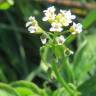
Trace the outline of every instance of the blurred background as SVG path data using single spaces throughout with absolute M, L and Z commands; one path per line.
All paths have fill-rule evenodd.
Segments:
M 35 82 L 39 84 L 46 80 L 45 73 L 41 71 L 40 67 L 40 46 L 42 45 L 39 38 L 40 36 L 29 33 L 25 27 L 25 24 L 29 16 L 36 16 L 37 21 L 38 21 L 40 26 L 47 31 L 48 25 L 44 23 L 46 22 L 42 22 L 43 12 L 47 7 L 52 6 L 54 5 L 58 10 L 61 9 L 70 9 L 73 11 L 71 12 L 75 14 L 78 16 L 77 20 L 81 23 L 83 24 L 84 30 L 83 34 L 79 36 L 73 41 L 71 45 L 73 50 L 76 51 L 79 46 L 83 41 L 84 39 L 88 40 L 89 44 L 90 45 L 87 45 L 92 47 L 87 47 L 87 52 L 89 52 L 87 56 L 92 56 L 96 58 L 96 13 L 96 0 L 0 0 L 0 81 L 9 83 L 10 82 L 23 79 Z M 88 49 L 91 48 L 90 50 Z

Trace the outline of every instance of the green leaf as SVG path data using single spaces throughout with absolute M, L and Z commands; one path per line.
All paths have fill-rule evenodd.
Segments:
M 55 90 L 52 95 L 53 96 L 70 96 L 70 95 L 64 88 L 60 88 L 56 90 Z
M 82 21 L 83 27 L 84 29 L 88 29 L 96 20 L 96 10 L 94 10 L 90 12 L 86 18 Z
M 10 64 L 5 66 L 6 67 L 7 66 L 13 68 L 11 69 L 15 69 L 14 70 L 18 75 L 19 76 L 21 77 L 19 78 L 24 78 L 28 72 L 27 67 L 25 54 L 24 49 L 22 45 L 21 41 L 20 37 L 21 38 L 20 34 L 13 32 L 8 32 L 4 31 L 6 32 L 0 32 L 0 40 L 1 38 L 0 48 L 4 53 L 4 59 L 7 60 L 7 64 Z M 9 72 L 5 73 L 8 74 L 9 80 L 10 80 L 12 76 L 10 78 L 10 74 L 7 73 Z M 5 71 L 7 71 L 6 69 Z
M 0 83 L 0 96 L 20 96 L 19 93 L 18 93 L 14 90 L 15 89 L 10 86 L 6 84 L 2 83 Z
M 11 84 L 16 90 L 18 92 L 22 95 L 23 93 L 23 96 L 26 96 L 27 93 L 28 96 L 32 96 L 33 93 L 35 95 L 33 96 L 37 95 L 35 96 L 47 96 L 46 92 L 42 89 L 41 89 L 33 83 L 31 82 L 32 83 L 25 81 L 17 81 L 19 82 L 15 82 Z M 25 92 L 24 93 L 24 91 L 25 91 Z M 30 93 L 30 94 L 29 95 L 29 93 Z
M 84 43 L 81 45 L 79 47 L 75 55 L 73 64 L 74 66 L 73 70 L 74 69 L 75 78 L 77 85 L 81 84 L 89 77 L 88 72 L 92 72 L 90 73 L 94 74 L 94 70 L 96 67 L 96 55 L 95 57 L 96 51 L 96 41 L 95 43 L 96 39 L 95 36 L 91 35 L 87 36 L 86 35 L 86 39 L 85 43 Z
M 96 76 L 93 77 L 86 81 L 81 85 L 78 87 L 78 89 L 81 93 L 81 96 L 96 96 Z
M 14 1 L 12 0 L 2 0 L 4 1 L 0 1 L 0 9 L 2 10 L 6 10 L 10 8 L 14 3 Z
M 0 67 L 0 81 L 7 82 L 7 79 L 4 73 Z
M 22 96 L 41 96 L 36 93 L 32 92 L 33 91 L 27 88 L 22 87 L 18 87 L 17 89 L 16 87 L 16 91 Z

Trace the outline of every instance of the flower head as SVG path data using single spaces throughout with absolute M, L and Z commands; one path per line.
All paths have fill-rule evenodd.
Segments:
M 73 22 L 73 24 L 70 28 L 69 31 L 70 29 L 70 33 L 71 31 L 73 35 L 79 33 L 83 32 L 82 31 L 82 24 L 78 23 L 77 24 Z
M 56 17 L 59 22 L 64 26 L 70 26 L 68 25 L 73 22 L 71 21 L 76 18 L 76 16 L 71 14 L 71 11 L 69 9 L 68 11 L 64 10 L 60 10 L 60 12 Z
M 57 37 L 56 40 L 58 45 L 62 45 L 65 41 L 66 40 L 62 34 L 61 36 Z
M 54 31 L 61 32 L 63 30 L 62 25 L 62 24 L 57 22 L 53 22 L 51 25 L 53 26 L 50 28 L 50 31 L 56 32 Z
M 38 29 L 38 24 L 36 20 L 35 21 L 35 17 L 30 16 L 29 19 L 30 20 L 26 23 L 26 27 L 28 27 L 28 31 L 31 33 L 35 33 Z
M 56 17 L 55 13 L 55 9 L 56 10 L 53 5 L 52 7 L 50 7 L 46 10 L 43 11 L 45 16 L 44 16 L 42 20 L 45 21 L 51 21 L 55 20 L 55 15 Z
M 58 14 L 55 14 L 56 9 L 55 8 L 54 6 L 47 8 L 47 10 L 42 11 L 44 12 L 44 16 L 42 20 L 44 21 L 48 21 L 51 25 L 50 31 L 53 32 L 54 32 L 54 33 L 49 34 L 51 33 L 47 32 L 49 33 L 45 33 L 45 31 L 39 26 L 37 21 L 36 21 L 35 17 L 31 16 L 29 18 L 28 22 L 26 23 L 26 27 L 27 27 L 29 32 L 32 33 L 42 34 L 40 37 L 42 43 L 45 44 L 46 44 L 47 40 L 48 42 L 51 41 L 52 41 L 52 39 L 56 41 L 58 45 L 62 45 L 65 41 L 65 37 L 64 39 L 63 33 L 67 36 L 67 33 L 66 35 L 67 31 L 66 31 L 67 28 L 64 29 L 65 32 L 62 33 L 56 33 L 55 35 L 55 31 L 56 32 L 62 32 L 63 31 L 63 27 L 69 26 L 69 30 L 68 31 L 69 31 L 73 34 L 76 34 L 82 32 L 82 25 L 79 23 L 77 23 L 77 24 L 72 21 L 76 18 L 76 16 L 72 14 L 70 10 L 60 10 Z M 68 50 L 69 53 L 72 54 L 73 54 L 73 52 Z M 71 27 L 68 25 L 72 24 L 73 22 L 73 24 Z M 60 35 L 61 34 L 63 35 Z

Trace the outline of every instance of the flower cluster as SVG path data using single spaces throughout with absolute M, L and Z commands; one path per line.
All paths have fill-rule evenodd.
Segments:
M 78 23 L 76 23 L 75 24 L 74 19 L 76 19 L 76 16 L 72 14 L 70 10 L 60 10 L 57 14 L 55 7 L 53 6 L 48 8 L 46 8 L 48 9 L 43 11 L 44 15 L 44 18 L 43 16 L 42 21 L 47 21 L 49 22 L 51 26 L 49 30 L 49 32 L 45 32 L 38 24 L 38 23 L 35 18 L 36 17 L 31 17 L 33 16 L 29 17 L 28 23 L 27 21 L 26 26 L 27 27 L 29 32 L 32 33 L 40 33 L 41 35 L 41 37 L 40 38 L 42 43 L 45 44 L 48 42 L 46 41 L 50 41 L 50 37 L 52 42 L 53 39 L 53 42 L 59 45 L 65 44 L 63 43 L 66 42 L 66 38 L 65 40 L 66 35 L 64 36 L 63 32 L 64 34 L 66 27 L 68 30 L 66 31 L 71 33 L 71 35 L 75 35 L 82 32 L 82 24 Z M 55 37 L 55 42 L 54 40 Z M 50 35 L 51 32 L 51 36 Z
M 42 20 L 45 21 L 46 21 L 50 22 L 52 27 L 51 26 L 50 31 L 56 32 L 60 32 L 63 31 L 63 27 L 69 26 L 72 22 L 74 24 L 69 28 L 72 29 L 68 31 L 72 32 L 72 34 L 74 34 L 82 32 L 82 25 L 79 23 L 77 24 L 72 21 L 77 17 L 75 15 L 71 14 L 71 11 L 70 10 L 66 11 L 68 10 L 59 10 L 61 11 L 57 14 L 55 14 L 56 9 L 55 8 L 53 5 L 52 7 L 50 7 L 46 10 L 43 11 L 45 16 L 44 16 Z

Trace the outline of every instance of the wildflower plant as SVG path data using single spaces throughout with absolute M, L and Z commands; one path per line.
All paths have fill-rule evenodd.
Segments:
M 48 71 L 49 76 L 49 81 L 52 80 L 50 81 L 58 82 L 56 86 L 61 86 L 60 89 L 62 89 L 62 92 L 60 92 L 65 96 L 80 96 L 80 94 L 75 85 L 76 85 L 76 82 L 74 78 L 73 70 L 72 66 L 69 61 L 70 58 L 69 57 L 75 53 L 68 47 L 69 43 L 73 40 L 73 38 L 77 36 L 77 34 L 81 33 L 82 31 L 82 24 L 78 23 L 75 23 L 76 16 L 72 14 L 70 10 L 60 10 L 57 14 L 56 8 L 53 6 L 43 11 L 44 15 L 45 16 L 41 19 L 46 23 L 47 21 L 50 25 L 50 28 L 48 32 L 42 29 L 39 25 L 35 18 L 36 17 L 31 16 L 26 24 L 26 28 L 27 27 L 29 32 L 31 33 L 38 34 L 36 33 L 40 34 L 40 38 L 43 45 L 40 49 L 41 53 L 41 65 L 42 67 L 46 72 Z M 48 70 L 50 69 L 51 71 L 50 73 Z M 53 96 L 57 96 L 57 95 L 53 95 Z M 60 90 L 58 89 L 57 89 L 58 91 Z M 62 93 L 63 91 L 65 93 Z M 62 96 L 60 95 L 58 95 L 58 96 Z M 54 77 L 54 81 L 53 79 Z M 54 94 L 56 94 L 55 92 Z
M 25 34 L 23 35 L 24 41 L 24 42 L 20 39 L 20 35 L 22 35 L 17 32 L 22 31 L 26 32 L 20 27 L 21 28 L 14 26 L 16 25 L 14 21 L 15 19 L 13 15 L 8 12 L 7 13 L 5 17 L 8 16 L 8 20 L 10 21 L 10 26 L 3 26 L 2 19 L 1 22 L 1 28 L 0 47 L 1 54 L 0 55 L 0 88 L 0 96 L 96 96 L 96 41 L 95 33 L 96 31 L 96 27 L 94 26 L 90 27 L 96 20 L 96 10 L 90 11 L 90 13 L 82 20 L 82 24 L 81 24 L 77 22 L 78 20 L 77 16 L 73 14 L 70 10 L 63 10 L 57 11 L 55 7 L 53 6 L 48 8 L 42 12 L 44 15 L 42 19 L 43 24 L 49 23 L 47 31 L 42 28 L 34 16 L 30 16 L 28 20 L 25 25 L 29 32 L 27 36 L 29 36 L 29 34 L 34 34 L 39 36 L 41 41 L 40 54 L 41 58 L 40 65 L 36 69 L 31 71 L 30 64 L 31 64 L 33 70 L 35 68 L 34 67 L 29 57 L 30 53 L 29 47 L 30 47 L 30 49 L 32 44 L 33 48 L 35 43 L 29 42 L 30 43 L 26 42 L 33 39 L 31 38 L 26 38 Z M 20 6 L 26 7 L 25 9 L 20 11 L 25 17 L 29 15 L 27 14 L 33 12 L 28 8 L 32 8 L 31 7 L 25 6 L 27 2 L 26 0 L 17 0 L 15 1 L 20 5 L 18 6 L 22 9 Z M 7 1 L 9 2 L 10 0 L 1 0 L 1 6 L 4 2 L 4 5 Z M 34 3 L 32 9 L 38 8 L 34 5 L 38 5 L 33 2 Z M 7 31 L 3 30 L 1 29 L 8 29 L 8 33 Z M 37 52 L 36 54 L 36 64 L 37 62 Z M 74 49 L 74 41 L 76 41 L 75 44 L 76 44 Z M 24 80 L 15 81 L 15 80 L 19 80 L 17 79 L 22 79 Z M 36 84 L 31 81 L 35 81 L 36 79 Z M 19 4 L 19 1 L 20 1 L 24 2 Z M 34 51 L 32 47 L 32 51 L 34 55 Z M 32 54 L 32 62 L 33 60 L 34 59 Z M 21 43 L 28 43 L 27 45 Z M 43 80 L 42 84 L 40 81 L 43 79 Z M 90 32 L 91 30 L 91 34 L 87 33 L 88 32 Z M 28 52 L 25 55 L 24 52 Z M 14 30 L 12 31 L 9 32 L 9 30 Z M 83 31 L 82 35 L 80 33 Z M 9 84 L 7 82 L 12 82 Z M 40 77 L 38 80 L 38 76 Z M 36 86 L 39 85 L 41 86 Z

